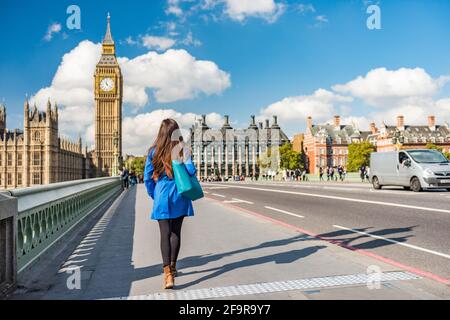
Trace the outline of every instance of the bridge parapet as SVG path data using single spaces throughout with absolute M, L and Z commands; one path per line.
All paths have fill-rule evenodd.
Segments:
M 17 240 L 16 248 L 17 270 L 21 272 L 57 241 L 92 212 L 121 190 L 121 182 L 119 176 L 84 180 L 79 180 L 21 189 L 9 190 L 8 192 L 11 197 L 17 198 L 18 211 L 16 228 Z

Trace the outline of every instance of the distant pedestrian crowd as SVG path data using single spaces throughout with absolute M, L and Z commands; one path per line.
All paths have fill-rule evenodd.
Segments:
M 143 175 L 136 175 L 133 171 L 129 171 L 126 167 L 120 173 L 120 175 L 122 183 L 122 188 L 125 189 L 129 189 L 130 185 L 131 187 L 137 184 L 141 184 L 144 183 L 144 179 Z
M 319 170 L 319 180 L 321 181 L 325 181 L 324 176 L 325 175 L 326 175 L 327 181 L 343 181 L 346 179 L 347 173 L 347 169 L 340 165 L 338 166 L 334 166 L 320 167 Z

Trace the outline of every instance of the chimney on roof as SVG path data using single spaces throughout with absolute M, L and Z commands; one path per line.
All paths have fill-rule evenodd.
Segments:
M 203 125 L 206 124 L 206 115 L 202 115 L 202 123 Z
M 397 128 L 400 130 L 404 130 L 405 126 L 404 125 L 404 116 L 398 116 L 397 119 Z
M 263 129 L 263 123 L 261 122 L 259 122 L 259 129 Z
M 336 129 L 340 129 L 341 119 L 340 121 L 340 117 L 341 116 L 337 115 L 335 116 L 334 117 L 334 126 Z
M 278 129 L 280 128 L 278 124 L 278 118 L 275 114 L 273 117 L 273 120 L 272 129 Z
M 228 126 L 229 124 L 229 115 L 226 115 L 224 116 L 225 120 L 225 125 Z
M 378 130 L 375 123 L 373 121 L 370 125 L 370 127 L 372 134 L 376 134 L 378 131 Z
M 265 129 L 269 129 L 270 123 L 269 124 L 269 119 L 266 119 L 265 122 Z
M 436 123 L 435 116 L 429 116 L 428 119 L 428 127 L 431 129 L 429 130 L 435 131 L 436 129 Z
M 310 129 L 311 129 L 313 125 L 312 122 L 312 118 L 310 115 L 307 119 L 307 128 Z

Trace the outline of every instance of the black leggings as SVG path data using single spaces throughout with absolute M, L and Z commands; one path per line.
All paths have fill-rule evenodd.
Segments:
M 178 257 L 181 241 L 181 230 L 184 216 L 175 219 L 161 220 L 158 221 L 161 235 L 161 250 L 163 262 L 163 267 L 170 265 L 171 262 L 176 262 Z

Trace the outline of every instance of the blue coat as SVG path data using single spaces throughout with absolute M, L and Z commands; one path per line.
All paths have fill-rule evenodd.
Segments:
M 175 181 L 167 176 L 165 171 L 156 183 L 152 178 L 154 171 L 152 160 L 156 149 L 152 149 L 149 153 L 144 170 L 144 182 L 149 196 L 154 200 L 151 218 L 153 220 L 157 220 L 174 219 L 183 216 L 193 216 L 194 212 L 191 200 L 179 194 L 178 193 Z M 192 176 L 196 174 L 196 169 L 191 157 L 184 163 L 189 174 Z

